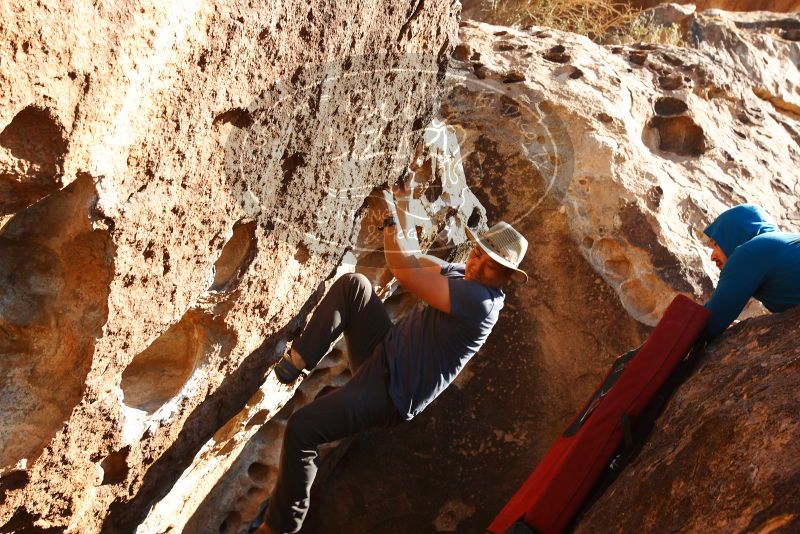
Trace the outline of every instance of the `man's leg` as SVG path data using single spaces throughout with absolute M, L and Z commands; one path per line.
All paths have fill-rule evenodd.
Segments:
M 376 344 L 381 341 L 392 325 L 391 321 L 380 299 L 376 294 L 369 280 L 363 274 L 344 274 L 333 284 L 316 309 L 300 338 L 293 343 L 292 350 L 298 352 L 308 370 L 314 368 L 329 349 L 331 342 L 344 332 L 348 349 L 348 354 L 353 372 L 368 358 Z
M 297 411 L 289 418 L 285 433 L 277 482 L 270 499 L 266 520 L 267 525 L 276 532 L 297 532 L 301 527 L 309 506 L 310 489 L 318 469 L 318 445 L 340 439 L 371 427 L 388 426 L 399 423 L 400 419 L 389 396 L 385 360 L 382 349 L 377 347 L 373 358 L 368 360 L 345 386 L 310 403 Z

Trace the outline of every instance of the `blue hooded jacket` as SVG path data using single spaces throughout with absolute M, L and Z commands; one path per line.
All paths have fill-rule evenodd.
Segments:
M 751 297 L 757 298 L 771 312 L 780 312 L 800 304 L 800 234 L 780 232 L 777 227 L 760 207 L 753 204 L 742 204 L 727 210 L 705 229 L 704 233 L 718 244 L 727 257 L 727 261 L 722 270 L 717 288 L 705 307 L 711 311 L 711 317 L 706 329 L 707 337 L 713 337 L 724 331 L 740 313 Z

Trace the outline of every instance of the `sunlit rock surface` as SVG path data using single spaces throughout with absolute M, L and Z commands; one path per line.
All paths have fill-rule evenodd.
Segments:
M 440 96 L 446 62 L 455 40 L 457 4 L 282 2 L 177 2 L 95 3 L 3 3 L 0 33 L 0 264 L 0 488 L 0 523 L 6 532 L 39 529 L 121 532 L 181 530 L 214 484 L 223 476 L 249 437 L 289 399 L 293 391 L 263 377 L 320 294 L 321 284 L 354 257 L 344 255 L 357 242 L 370 191 L 398 178 Z M 270 473 L 254 465 L 251 476 L 264 480 Z
M 601 47 L 584 38 L 539 27 L 523 32 L 464 21 L 449 75 L 450 90 L 439 113 L 456 134 L 467 181 L 483 205 L 490 223 L 501 218 L 520 226 L 532 244 L 523 266 L 533 275 L 529 285 L 512 289 L 495 331 L 459 381 L 414 422 L 388 432 L 373 432 L 355 441 L 313 496 L 307 532 L 480 532 L 533 469 L 537 461 L 596 386 L 613 357 L 638 345 L 645 334 L 630 317 L 652 324 L 677 291 L 702 300 L 710 294 L 717 273 L 698 234 L 722 209 L 744 200 L 761 203 L 787 231 L 798 229 L 798 118 L 781 103 L 754 88 L 763 87 L 786 103 L 795 99 L 797 43 L 783 37 L 772 16 L 704 14 L 690 22 L 706 38 L 693 50 L 665 46 Z M 753 16 L 750 28 L 738 24 Z
M 422 417 L 389 433 L 368 434 L 328 453 L 306 530 L 310 532 L 480 532 L 526 476 L 619 353 L 637 345 L 676 291 L 706 298 L 716 275 L 698 233 L 724 207 L 746 200 L 758 202 L 788 230 L 799 225 L 797 15 L 699 13 L 679 20 L 693 49 L 659 46 L 601 47 L 582 37 L 540 28 L 521 31 L 466 22 L 456 49 L 456 5 L 382 2 L 371 6 L 285 3 L 270 7 L 196 2 L 99 7 L 81 2 L 68 6 L 7 4 L 0 47 L 0 184 L 0 409 L 0 521 L 6 530 L 54 529 L 81 532 L 240 532 L 255 518 L 275 479 L 282 428 L 288 413 L 349 378 L 344 351 L 338 346 L 296 390 L 278 385 L 267 372 L 335 275 L 354 270 L 369 275 L 396 317 L 418 302 L 395 289 L 383 262 L 374 204 L 366 195 L 401 176 L 418 139 L 425 138 L 415 209 L 426 250 L 450 259 L 464 258 L 464 227 L 482 228 L 502 218 L 520 227 L 532 244 L 523 267 L 533 276 L 529 285 L 511 289 L 500 323 L 481 353 L 447 392 Z M 780 514 L 774 526 L 792 525 Z
M 457 47 L 454 74 L 467 73 L 466 81 L 446 101 L 444 110 L 454 98 L 473 99 L 501 94 L 510 103 L 504 110 L 519 138 L 520 153 L 529 160 L 544 154 L 545 164 L 572 165 L 570 177 L 555 176 L 552 186 L 563 188 L 561 201 L 575 241 L 596 270 L 617 291 L 626 310 L 637 319 L 653 325 L 676 291 L 708 297 L 716 273 L 698 236 L 706 224 L 725 208 L 744 201 L 758 202 L 786 229 L 796 228 L 800 219 L 799 182 L 793 170 L 800 159 L 797 116 L 792 110 L 800 100 L 796 90 L 799 74 L 795 66 L 800 44 L 784 37 L 772 14 L 761 17 L 708 12 L 694 16 L 689 28 L 699 41 L 695 49 L 655 45 L 602 47 L 578 36 L 535 27 L 526 32 L 465 22 L 462 27 L 462 44 Z M 527 115 L 552 117 L 548 136 L 526 127 Z

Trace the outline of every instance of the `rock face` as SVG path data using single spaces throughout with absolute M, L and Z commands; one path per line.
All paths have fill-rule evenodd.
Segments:
M 653 325 L 676 291 L 707 297 L 712 287 L 713 270 L 699 236 L 706 223 L 728 206 L 748 200 L 760 203 L 787 229 L 796 228 L 800 217 L 797 178 L 790 172 L 800 157 L 798 150 L 795 79 L 799 74 L 794 65 L 800 46 L 783 35 L 779 17 L 732 16 L 710 13 L 693 15 L 688 28 L 699 44 L 693 50 L 668 46 L 601 47 L 579 36 L 535 28 L 525 32 L 466 23 L 455 56 L 466 78 L 462 88 L 454 89 L 466 99 L 478 94 L 503 95 L 510 103 L 503 109 L 519 135 L 522 158 L 536 162 L 560 200 L 581 253 L 617 292 L 628 313 L 640 320 Z M 546 136 L 524 125 L 541 116 L 552 117 Z
M 379 532 L 480 531 L 520 483 L 617 354 L 639 343 L 676 291 L 707 297 L 715 274 L 697 232 L 726 206 L 746 200 L 759 202 L 788 230 L 800 222 L 800 184 L 793 171 L 800 164 L 797 16 L 691 14 L 680 21 L 694 47 L 600 47 L 581 37 L 540 28 L 521 31 L 466 22 L 454 52 L 457 4 L 380 2 L 369 6 L 285 3 L 270 9 L 241 2 L 97 7 L 80 1 L 64 9 L 11 5 L 14 15 L 0 31 L 0 86 L 8 89 L 0 109 L 0 400 L 0 520 L 5 531 L 150 532 L 237 532 L 245 529 L 274 483 L 282 426 L 289 412 L 349 377 L 340 346 L 295 391 L 264 377 L 336 273 L 354 270 L 370 275 L 396 317 L 418 302 L 395 289 L 384 267 L 369 192 L 399 178 L 417 140 L 425 138 L 419 193 L 413 204 L 425 248 L 450 260 L 464 257 L 464 227 L 482 228 L 500 218 L 516 224 L 532 241 L 524 267 L 532 274 L 531 284 L 509 290 L 507 309 L 484 350 L 447 393 L 420 418 L 391 432 L 354 440 L 329 458 L 327 483 L 318 488 L 307 531 Z
M 359 237 L 369 191 L 398 177 L 441 92 L 445 64 L 455 38 L 457 5 L 385 2 L 334 6 L 326 2 L 285 2 L 270 7 L 244 2 L 195 2 L 98 5 L 81 1 L 65 5 L 8 3 L 0 36 L 0 205 L 0 412 L 0 521 L 6 531 L 59 530 L 127 532 L 146 522 L 154 502 L 171 502 L 170 521 L 149 520 L 155 531 L 180 528 L 262 422 L 272 417 L 292 393 L 263 377 L 269 366 L 320 294 L 321 283 L 331 276 Z M 249 427 L 224 424 L 245 408 L 256 415 Z M 188 485 L 175 484 L 189 466 L 201 476 Z
M 696 532 L 710 531 L 741 532 L 796 532 L 800 527 L 800 459 L 797 454 L 797 444 L 800 439 L 800 401 L 796 393 L 800 387 L 800 345 L 798 341 L 800 308 L 779 315 L 757 318 L 739 324 L 707 348 L 700 365 L 669 403 L 649 441 L 638 457 L 592 508 L 577 529 L 577 533 L 667 531 Z
M 700 0 L 694 1 L 675 2 L 680 4 L 695 5 L 698 10 L 717 9 L 745 12 L 752 11 L 787 12 L 797 12 L 800 8 L 800 3 L 796 0 Z M 629 3 L 637 7 L 650 8 L 665 3 L 657 0 L 635 0 Z
M 628 317 L 653 323 L 676 292 L 687 292 L 699 300 L 708 297 L 716 273 L 698 233 L 725 207 L 747 200 L 760 203 L 788 230 L 797 230 L 800 183 L 792 170 L 798 161 L 798 118 L 789 108 L 798 95 L 786 80 L 796 76 L 797 43 L 781 36 L 780 17 L 706 13 L 686 21 L 701 41 L 692 49 L 667 46 L 601 47 L 582 37 L 537 27 L 525 32 L 464 21 L 449 74 L 449 93 L 442 103 L 440 118 L 454 129 L 467 181 L 485 208 L 490 223 L 502 218 L 519 226 L 532 242 L 524 266 L 533 276 L 529 285 L 512 289 L 496 329 L 459 382 L 413 422 L 387 433 L 375 432 L 356 440 L 314 496 L 306 532 L 480 532 L 517 488 L 597 384 L 612 358 L 638 344 L 645 334 Z

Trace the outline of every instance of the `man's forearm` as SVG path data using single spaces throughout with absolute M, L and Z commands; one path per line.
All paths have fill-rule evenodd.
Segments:
M 416 228 L 408 214 L 407 203 L 398 203 L 397 209 L 394 215 L 397 225 L 384 229 L 384 251 L 387 264 L 391 271 L 397 276 L 398 271 L 420 267 L 418 256 L 420 252 L 420 246 L 416 234 Z

